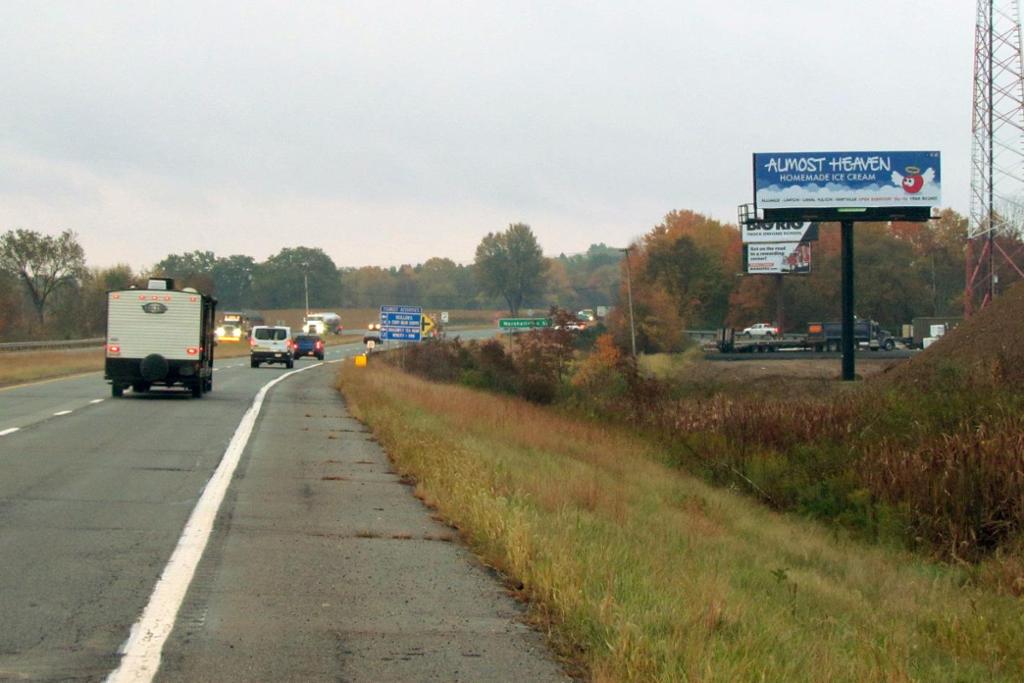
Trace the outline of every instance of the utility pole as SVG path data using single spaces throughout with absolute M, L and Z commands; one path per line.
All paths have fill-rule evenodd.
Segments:
M 631 278 L 630 255 L 631 247 L 627 247 L 620 250 L 625 254 L 627 273 L 627 291 L 630 321 L 631 343 L 632 356 L 636 359 L 636 342 L 633 304 L 631 290 Z
M 305 306 L 305 314 L 308 319 L 309 313 L 309 306 L 308 283 L 308 263 L 304 262 L 303 265 L 304 270 L 303 274 L 304 278 Z

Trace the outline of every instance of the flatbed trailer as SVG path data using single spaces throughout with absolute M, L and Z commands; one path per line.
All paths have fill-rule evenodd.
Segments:
M 783 335 L 779 337 L 747 337 L 737 334 L 732 328 L 720 328 L 718 332 L 716 347 L 724 353 L 765 352 L 774 352 L 782 350 L 798 350 L 810 348 L 805 335 Z
M 790 334 L 779 337 L 749 337 L 738 334 L 732 328 L 722 328 L 718 330 L 716 344 L 717 349 L 723 353 L 772 352 L 787 350 L 806 350 L 818 352 L 839 352 L 841 348 L 841 323 L 810 323 L 807 334 Z M 868 320 L 856 320 L 854 328 L 855 347 L 891 351 L 895 346 L 895 339 L 882 329 L 876 322 Z

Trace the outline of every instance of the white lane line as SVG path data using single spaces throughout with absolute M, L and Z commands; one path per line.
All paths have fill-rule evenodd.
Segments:
M 59 411 L 52 414 L 55 416 L 61 416 L 70 414 L 74 411 L 70 410 L 62 410 L 64 411 Z
M 98 399 L 94 399 L 88 402 L 91 404 L 97 404 L 104 401 L 104 399 L 100 398 Z
M 109 683 L 152 681 L 159 668 L 163 645 L 171 632 L 181 605 L 214 526 L 215 518 L 251 434 L 268 391 L 279 382 L 293 375 L 320 366 L 318 363 L 282 375 L 266 383 L 256 395 L 251 405 L 242 418 L 215 471 L 206 485 L 188 521 L 170 558 L 161 575 L 139 620 L 132 626 L 129 637 L 121 649 L 122 656 L 119 666 L 105 679 Z
M 13 433 L 19 430 L 21 428 L 17 427 L 11 427 L 13 428 L 8 428 L 1 431 L 0 432 L 0 436 L 5 436 Z

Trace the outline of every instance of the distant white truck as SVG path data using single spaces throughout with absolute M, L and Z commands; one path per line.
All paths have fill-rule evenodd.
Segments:
M 146 288 L 108 291 L 105 363 L 105 379 L 110 382 L 112 397 L 121 397 L 125 389 L 130 387 L 134 392 L 145 392 L 154 386 L 180 386 L 190 391 L 195 398 L 212 389 L 216 300 L 191 288 L 176 290 L 172 278 L 151 278 Z
M 303 323 L 303 332 L 313 334 L 324 335 L 328 333 L 333 334 L 340 334 L 342 330 L 341 318 L 338 314 L 331 312 L 326 312 L 322 313 L 311 313 L 306 316 Z

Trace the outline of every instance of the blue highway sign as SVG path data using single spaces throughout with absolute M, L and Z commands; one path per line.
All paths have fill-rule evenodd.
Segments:
M 422 327 L 422 308 L 413 306 L 384 305 L 380 307 L 381 339 L 385 341 L 412 341 L 417 342 L 421 341 Z

